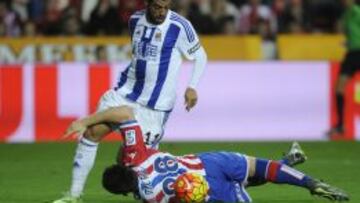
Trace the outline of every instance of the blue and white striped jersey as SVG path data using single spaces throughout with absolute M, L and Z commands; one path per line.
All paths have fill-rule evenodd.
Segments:
M 176 92 L 177 80 L 183 56 L 189 60 L 195 60 L 195 54 L 201 47 L 198 37 L 191 23 L 183 17 L 174 12 L 169 10 L 165 21 L 159 25 L 154 25 L 148 22 L 146 18 L 146 10 L 139 11 L 132 15 L 129 21 L 129 25 L 132 41 L 132 60 L 130 65 L 121 73 L 116 90 L 122 95 L 131 100 L 146 106 L 152 109 L 163 111 L 168 111 L 172 109 L 174 105 L 176 97 Z

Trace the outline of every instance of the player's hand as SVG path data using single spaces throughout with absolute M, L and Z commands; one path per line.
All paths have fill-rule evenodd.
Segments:
M 63 138 L 65 138 L 69 137 L 73 135 L 75 137 L 79 137 L 83 135 L 87 129 L 87 126 L 83 124 L 82 120 L 77 120 L 73 122 L 72 122 L 65 132 L 63 136 Z
M 198 99 L 196 90 L 192 88 L 187 88 L 185 94 L 185 102 L 186 110 L 189 111 L 196 105 Z

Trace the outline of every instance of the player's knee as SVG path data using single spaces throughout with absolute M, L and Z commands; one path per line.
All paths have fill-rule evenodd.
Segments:
M 248 156 L 247 158 L 249 166 L 248 167 L 249 173 L 249 177 L 253 177 L 255 175 L 256 167 L 256 159 L 257 158 Z
M 88 128 L 85 132 L 83 136 L 87 139 L 94 142 L 100 142 L 102 137 L 103 136 L 98 133 L 96 133 L 96 131 L 90 127 L 91 128 Z

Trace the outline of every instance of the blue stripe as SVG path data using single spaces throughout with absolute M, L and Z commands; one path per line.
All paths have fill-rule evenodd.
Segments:
M 135 101 L 138 99 L 142 92 L 144 88 L 145 79 L 146 67 L 147 66 L 146 61 L 142 60 L 137 60 L 136 65 L 135 72 L 136 70 L 136 81 L 134 86 L 133 91 L 126 96 L 127 98 L 133 101 Z
M 127 76 L 129 71 L 131 67 L 131 64 L 129 64 L 125 70 L 125 71 L 122 72 L 121 75 L 120 79 L 117 84 L 117 87 L 114 89 L 116 90 L 120 89 L 126 82 L 128 77 Z
M 193 42 L 195 39 L 195 37 L 192 26 L 182 17 L 178 15 L 174 14 L 172 14 L 170 18 L 170 19 L 180 23 L 184 28 L 189 42 Z
M 129 22 L 129 26 L 130 36 L 133 37 L 134 31 L 137 24 L 140 18 L 130 18 Z
M 193 42 L 194 40 L 194 35 L 192 31 L 191 27 L 189 27 L 188 23 L 182 19 L 181 19 L 177 17 L 172 17 L 174 18 L 170 18 L 173 20 L 180 23 L 184 28 L 189 42 Z
M 258 159 L 256 159 L 256 163 L 255 176 L 258 177 L 259 177 L 263 179 L 266 179 L 267 175 L 266 173 L 267 171 L 266 172 L 269 162 L 269 160 L 263 159 L 256 158 Z
M 168 70 L 172 53 L 174 47 L 178 38 L 180 30 L 180 28 L 174 24 L 171 24 L 169 28 L 165 37 L 161 53 L 159 71 L 158 70 L 158 75 L 155 87 L 149 100 L 148 105 L 150 108 L 154 108 L 157 102 L 160 95 L 160 93 L 165 82 L 168 72 Z
M 147 63 L 145 60 L 138 59 L 136 62 L 135 70 L 136 80 L 132 93 L 128 94 L 126 97 L 129 99 L 133 101 L 137 101 L 137 100 L 140 96 L 144 88 L 146 71 Z M 149 44 L 155 32 L 155 28 L 151 28 L 151 32 L 148 38 L 146 35 L 147 31 L 149 28 L 145 26 L 143 32 L 141 40 L 143 43 L 141 52 L 144 57 L 145 55 L 147 44 Z
M 170 19 L 178 22 L 182 24 L 184 27 L 189 40 L 191 43 L 194 39 L 194 35 L 193 30 L 190 24 L 182 17 L 178 15 L 174 14 L 172 14 L 172 17 L 171 15 Z

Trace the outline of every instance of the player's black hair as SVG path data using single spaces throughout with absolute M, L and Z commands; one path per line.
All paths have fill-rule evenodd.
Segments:
M 129 193 L 137 193 L 138 189 L 138 184 L 137 177 L 134 171 L 132 170 L 128 167 L 122 165 L 116 164 L 106 168 L 103 174 L 102 180 L 102 184 L 105 189 L 111 193 L 116 194 L 126 195 Z

